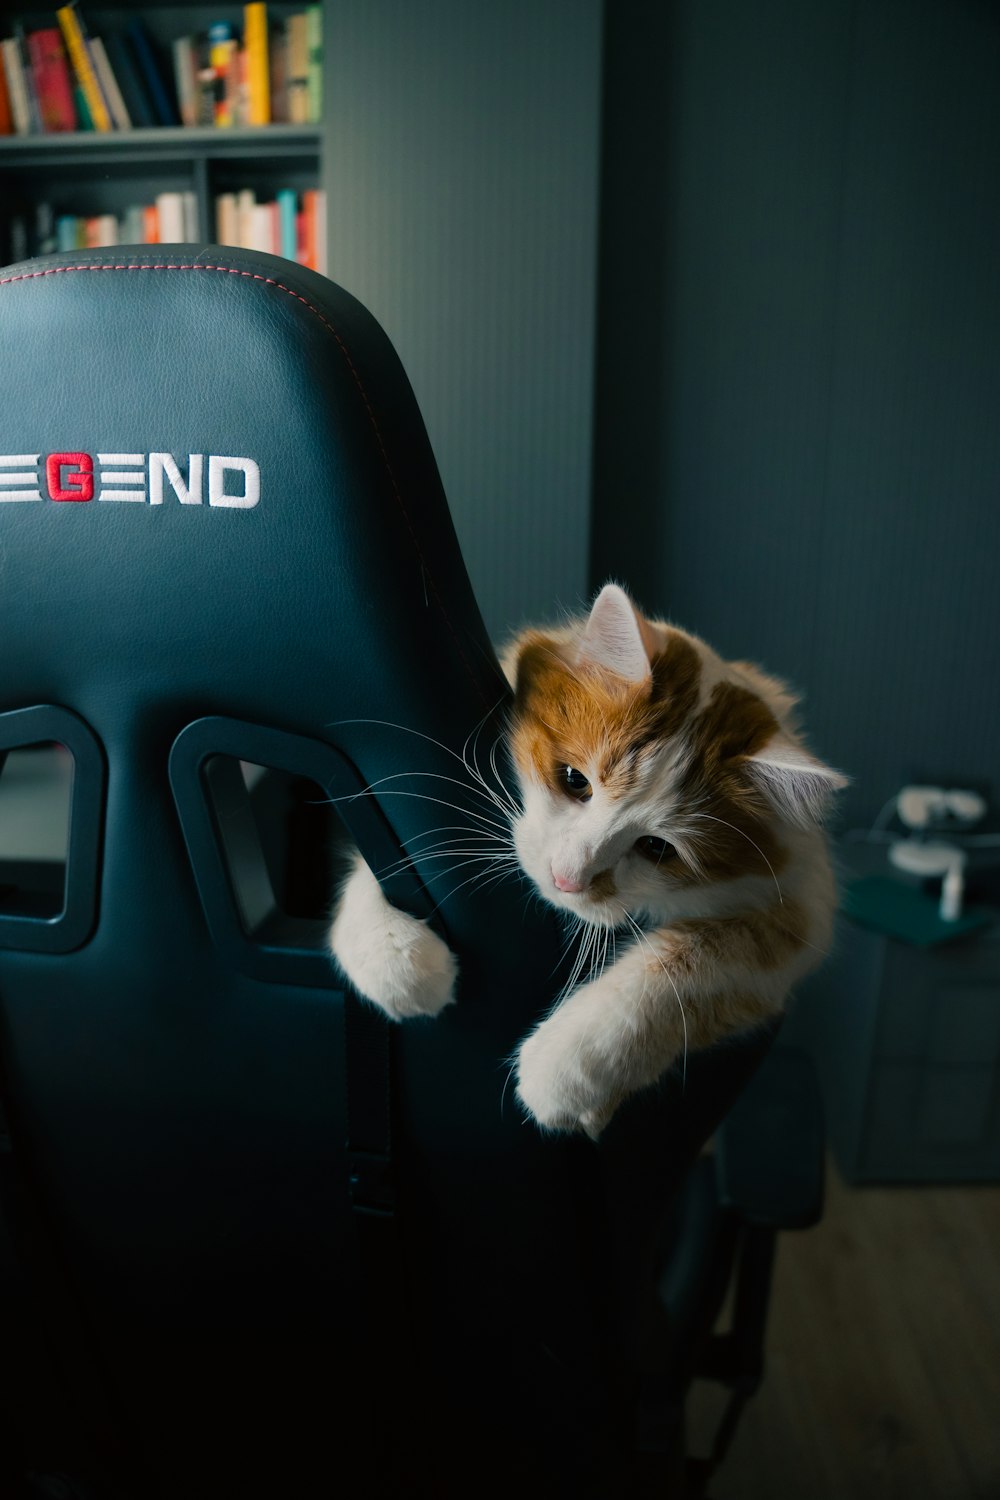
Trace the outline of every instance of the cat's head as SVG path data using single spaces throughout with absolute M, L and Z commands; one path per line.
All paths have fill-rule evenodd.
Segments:
M 703 914 L 712 908 L 712 893 L 778 876 L 795 830 L 819 825 L 832 792 L 846 780 L 806 751 L 793 720 L 794 699 L 783 685 L 747 663 L 725 663 L 704 642 L 676 628 L 644 619 L 621 588 L 610 583 L 599 594 L 589 615 L 554 629 L 521 632 L 503 661 L 515 691 L 510 745 L 523 801 L 513 832 L 520 863 L 544 897 L 554 905 L 594 924 L 619 925 L 625 912 L 663 919 Z

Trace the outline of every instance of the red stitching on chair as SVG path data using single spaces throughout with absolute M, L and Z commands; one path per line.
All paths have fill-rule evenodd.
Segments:
M 383 437 L 363 383 L 343 339 L 335 327 L 320 310 L 305 297 L 274 278 L 238 268 L 204 263 L 153 263 L 87 264 L 57 266 L 0 279 L 0 285 L 78 271 L 213 271 L 253 280 L 274 287 L 299 302 L 318 318 L 334 337 L 347 363 L 367 410 L 395 497 L 411 537 L 411 541 L 434 597 L 451 634 L 458 654 L 482 701 L 487 703 L 487 696 L 464 651 L 458 634 L 451 621 L 431 571 L 427 564 L 392 468 Z

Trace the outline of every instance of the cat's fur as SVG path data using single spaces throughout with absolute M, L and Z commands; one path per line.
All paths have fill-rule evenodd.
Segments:
M 836 894 L 822 823 L 831 794 L 845 779 L 810 755 L 794 721 L 794 700 L 785 686 L 748 663 L 723 661 L 701 640 L 664 622 L 645 620 L 618 586 L 604 587 L 589 614 L 555 628 L 522 630 L 503 654 L 503 667 L 515 692 L 509 741 L 521 797 L 521 811 L 511 820 L 518 862 L 544 898 L 592 932 L 590 978 L 578 981 L 520 1045 L 516 1060 L 517 1096 L 543 1127 L 599 1134 L 623 1099 L 658 1079 L 685 1054 L 779 1013 L 794 984 L 821 961 L 830 943 Z M 390 907 L 364 861 L 357 857 L 342 892 L 330 934 L 333 954 L 355 987 L 395 1018 L 436 1014 L 453 1000 L 457 968 L 454 956 L 428 926 Z

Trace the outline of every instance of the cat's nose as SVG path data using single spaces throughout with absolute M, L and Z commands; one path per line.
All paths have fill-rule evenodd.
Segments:
M 568 893 L 579 893 L 585 889 L 586 882 L 564 875 L 552 867 L 552 877 L 554 885 L 558 890 Z

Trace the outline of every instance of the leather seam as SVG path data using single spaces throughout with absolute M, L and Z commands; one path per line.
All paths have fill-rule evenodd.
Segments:
M 300 303 L 313 313 L 334 337 L 346 362 L 364 403 L 396 501 L 404 520 L 425 578 L 429 583 L 438 607 L 450 632 L 460 658 L 481 699 L 487 701 L 483 689 L 465 654 L 459 637 L 446 608 L 432 572 L 427 563 L 388 456 L 386 446 L 366 390 L 348 349 L 339 332 L 320 309 L 303 296 L 276 279 L 236 267 L 229 267 L 207 263 L 92 263 L 51 267 L 0 279 L 0 286 L 69 272 L 88 271 L 213 271 L 253 280 L 276 288 Z

